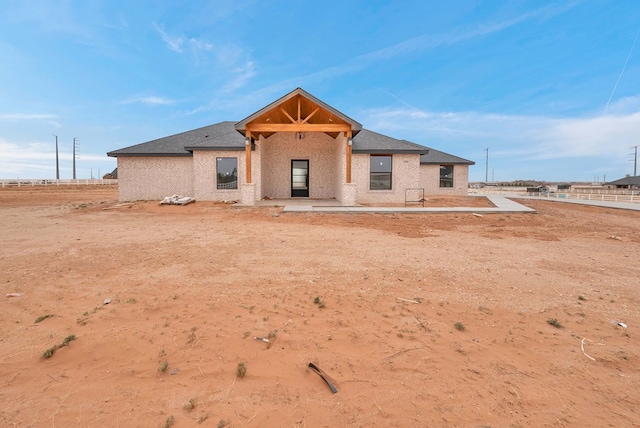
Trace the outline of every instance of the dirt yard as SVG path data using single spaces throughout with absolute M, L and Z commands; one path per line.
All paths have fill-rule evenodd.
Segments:
M 5 427 L 499 427 L 640 427 L 640 213 L 531 200 L 520 201 L 538 210 L 538 214 L 397 214 L 283 214 L 281 208 L 236 209 L 229 205 L 200 202 L 186 206 L 160 206 L 154 201 L 118 206 L 116 188 L 0 188 L 0 426 Z M 337 387 L 337 394 L 307 365 L 313 361 Z

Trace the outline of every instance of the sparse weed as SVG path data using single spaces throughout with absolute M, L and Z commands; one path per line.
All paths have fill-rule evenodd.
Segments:
M 221 419 L 217 425 L 217 428 L 223 428 L 228 425 L 229 422 L 230 421 Z
M 184 405 L 184 409 L 188 411 L 192 411 L 196 406 L 196 400 L 193 398 L 192 398 Z
M 465 326 L 460 322 L 456 322 L 454 325 L 455 328 L 460 331 L 464 331 L 465 330 Z
M 560 322 L 556 319 L 554 318 L 550 318 L 552 319 L 548 319 L 547 322 L 548 324 L 553 326 L 557 328 L 561 328 L 562 326 Z
M 239 362 L 241 363 L 238 363 L 236 371 L 236 376 L 239 378 L 243 378 L 246 374 L 246 366 L 244 362 Z
M 320 309 L 325 307 L 325 303 L 323 302 L 319 296 L 316 296 L 313 301 L 315 305 L 316 303 Z
M 67 346 L 72 341 L 76 339 L 76 336 L 72 334 L 66 337 L 61 344 L 56 345 L 53 347 L 46 350 L 42 355 L 42 357 L 46 359 L 51 358 L 56 351 L 61 348 Z
M 55 316 L 52 314 L 47 314 L 42 316 L 41 316 L 37 318 L 34 322 L 35 323 L 39 323 L 43 321 L 48 318 L 53 317 Z
M 196 327 L 192 327 L 191 330 L 190 334 L 189 334 L 187 339 L 187 343 L 192 343 L 196 341 L 197 340 Z
M 585 297 L 581 295 L 579 295 L 578 298 L 579 301 L 587 301 L 586 297 Z
M 170 415 L 166 420 L 164 425 L 162 426 L 165 428 L 169 428 L 173 426 L 175 422 L 175 419 L 173 415 Z
M 169 364 L 168 366 L 168 361 L 165 360 L 163 363 L 161 363 L 158 369 L 159 372 L 164 373 L 167 371 Z

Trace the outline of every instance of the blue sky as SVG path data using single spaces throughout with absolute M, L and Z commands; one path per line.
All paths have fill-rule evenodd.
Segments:
M 348 1 L 108 1 L 0 1 L 0 178 L 55 178 L 55 135 L 59 137 L 61 178 L 72 178 L 72 138 L 78 138 L 77 178 L 87 178 L 111 171 L 117 162 L 105 152 L 226 120 L 241 120 L 298 86 L 363 124 L 368 129 L 421 144 L 475 161 L 470 171 L 470 181 L 485 181 L 485 149 L 489 149 L 489 180 L 534 179 L 552 181 L 613 180 L 633 173 L 633 149 L 640 141 L 640 4 L 637 0 L 531 1 Z

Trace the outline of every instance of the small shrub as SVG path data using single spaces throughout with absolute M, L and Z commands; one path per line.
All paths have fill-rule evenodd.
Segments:
M 61 348 L 67 346 L 72 341 L 76 339 L 76 336 L 72 334 L 66 337 L 61 344 L 56 345 L 53 347 L 46 350 L 42 355 L 42 357 L 46 359 L 51 358 L 56 351 Z
M 237 364 L 236 374 L 238 378 L 243 378 L 246 374 L 246 366 L 244 362 L 241 362 Z
M 190 334 L 189 334 L 187 339 L 187 343 L 191 343 L 195 341 L 197 339 L 197 335 L 195 332 L 197 328 L 196 327 L 192 327 L 191 330 Z
M 548 319 L 547 322 L 548 324 L 553 326 L 557 328 L 561 328 L 562 326 L 560 322 L 556 319 L 554 318 L 550 318 L 552 319 Z
M 317 296 L 315 297 L 313 302 L 316 304 L 318 304 L 322 301 L 321 300 L 319 296 Z
M 57 348 L 55 347 L 53 347 L 48 349 L 42 354 L 43 358 L 47 359 L 53 356 Z
M 166 420 L 164 425 L 162 426 L 165 428 L 169 428 L 173 426 L 175 422 L 175 419 L 173 415 L 170 415 Z
M 168 367 L 168 363 L 166 360 L 162 363 L 161 363 L 158 369 L 159 372 L 164 373 L 167 371 Z
M 223 428 L 228 425 L 229 422 L 230 421 L 221 419 L 217 425 L 217 428 Z
M 465 326 L 461 323 L 460 322 L 456 322 L 454 325 L 455 328 L 460 331 L 464 331 L 465 330 Z
M 63 341 L 61 346 L 67 346 L 71 341 L 76 340 L 76 336 L 72 334 L 72 335 L 67 336 Z
M 184 409 L 188 411 L 192 411 L 196 406 L 196 400 L 192 398 L 184 405 Z
M 581 295 L 579 295 L 578 298 L 579 301 L 587 301 L 586 297 L 585 297 Z
M 55 316 L 52 314 L 47 314 L 42 316 L 41 316 L 37 318 L 34 322 L 35 323 L 39 323 L 43 321 L 48 318 L 53 317 Z

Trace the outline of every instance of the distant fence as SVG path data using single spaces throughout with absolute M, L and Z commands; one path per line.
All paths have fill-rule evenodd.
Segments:
M 528 196 L 548 198 L 576 200 L 599 201 L 633 203 L 640 203 L 640 191 L 634 191 L 608 190 L 604 189 L 586 192 L 581 191 L 579 192 L 528 192 L 520 190 L 516 191 L 497 190 L 491 189 L 492 190 L 486 189 L 470 189 L 469 194 L 487 195 L 488 194 L 510 196 L 508 197 Z
M 25 187 L 48 186 L 66 186 L 89 185 L 99 185 L 110 186 L 114 185 L 117 186 L 118 180 L 116 179 L 63 179 L 59 180 L 35 179 L 0 179 L 0 187 L 4 188 L 7 187 Z

